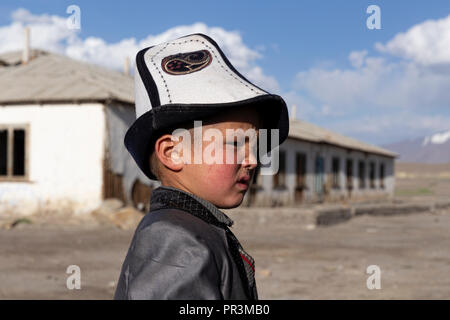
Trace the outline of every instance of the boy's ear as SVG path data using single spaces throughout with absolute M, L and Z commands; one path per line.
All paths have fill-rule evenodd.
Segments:
M 169 134 L 165 134 L 158 138 L 155 143 L 155 148 L 154 153 L 155 151 L 156 156 L 163 165 L 167 168 L 173 171 L 177 172 L 182 170 L 184 166 L 182 159 L 182 155 L 180 155 L 176 147 L 177 142 L 172 141 L 172 136 Z

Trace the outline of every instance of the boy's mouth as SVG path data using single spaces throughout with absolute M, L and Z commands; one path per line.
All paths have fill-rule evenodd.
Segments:
M 244 185 L 248 187 L 250 180 L 250 176 L 244 176 L 240 178 L 237 182 L 239 184 L 243 186 L 244 186 Z

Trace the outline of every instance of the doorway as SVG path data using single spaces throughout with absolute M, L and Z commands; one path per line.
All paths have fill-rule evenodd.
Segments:
M 324 195 L 324 158 L 321 156 L 317 156 L 315 160 L 315 192 L 319 197 L 320 200 L 322 200 Z

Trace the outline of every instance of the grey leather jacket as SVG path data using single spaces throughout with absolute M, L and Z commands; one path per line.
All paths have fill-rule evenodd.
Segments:
M 152 191 L 150 211 L 142 220 L 136 230 L 122 268 L 114 299 L 247 299 L 254 300 L 258 299 L 254 273 L 254 260 L 243 249 L 234 235 L 228 227 L 233 223 L 226 215 L 209 202 L 194 195 L 172 187 L 162 186 Z

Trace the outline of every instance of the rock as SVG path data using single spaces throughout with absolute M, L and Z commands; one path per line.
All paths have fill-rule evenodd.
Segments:
M 314 230 L 316 228 L 315 224 L 307 224 L 305 227 L 306 230 Z
M 11 224 L 12 229 L 13 228 L 17 228 L 18 227 L 20 228 L 24 226 L 24 225 L 28 225 L 32 223 L 32 221 L 30 219 L 26 218 L 20 218 L 16 220 Z
M 111 214 L 116 212 L 124 206 L 123 202 L 121 200 L 114 198 L 110 198 L 103 201 L 99 208 L 95 210 L 97 213 L 102 214 Z
M 118 211 L 111 216 L 111 220 L 113 224 L 122 229 L 126 230 L 135 229 L 141 220 L 144 216 L 144 214 L 140 211 L 134 208 L 135 207 L 128 206 Z
M 13 228 L 21 229 L 28 225 L 32 224 L 32 222 L 30 219 L 26 218 L 20 218 L 7 222 L 3 223 L 1 226 L 2 229 L 9 230 Z
M 0 226 L 1 229 L 7 230 L 11 229 L 11 223 L 9 222 L 3 222 L 5 223 L 1 223 Z
M 112 223 L 112 216 L 116 213 L 123 207 L 123 202 L 120 200 L 115 198 L 111 198 L 103 201 L 101 205 L 98 208 L 91 212 L 91 214 L 96 220 L 102 224 L 108 224 Z
M 264 278 L 269 277 L 272 273 L 270 269 L 264 269 L 258 270 L 257 268 L 257 273 L 262 277 Z

